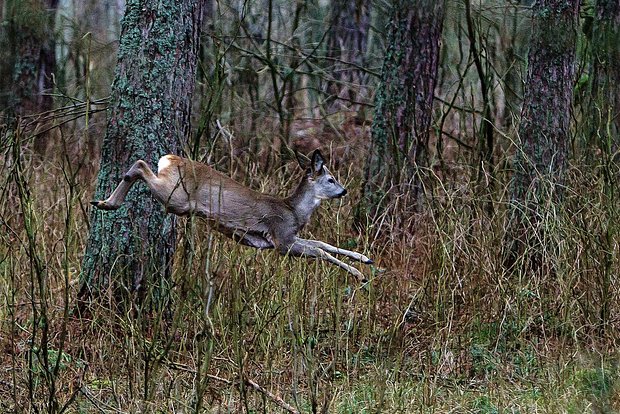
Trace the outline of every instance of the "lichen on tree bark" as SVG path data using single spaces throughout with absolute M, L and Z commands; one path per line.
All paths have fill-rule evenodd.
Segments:
M 128 0 L 122 24 L 117 66 L 111 94 L 107 129 L 102 148 L 101 164 L 94 198 L 99 199 L 107 197 L 118 184 L 133 162 L 142 159 L 154 166 L 162 155 L 178 152 L 189 133 L 191 100 L 194 87 L 204 0 L 192 0 L 149 2 L 138 0 Z M 121 292 L 133 292 L 147 286 L 164 286 L 170 273 L 175 244 L 175 221 L 152 197 L 145 185 L 138 184 L 129 192 L 125 205 L 118 210 L 109 212 L 92 211 L 89 238 L 82 265 L 80 298 L 85 299 L 110 290 L 116 300 Z
M 363 199 L 357 212 L 357 219 L 360 223 L 366 213 L 372 218 L 380 214 L 397 196 L 406 201 L 401 212 L 406 214 L 419 208 L 422 191 L 421 187 L 425 169 L 428 165 L 428 144 L 431 122 L 432 109 L 439 57 L 440 40 L 443 24 L 444 2 L 426 0 L 413 3 L 402 1 L 395 1 L 388 29 L 388 41 L 380 83 L 376 95 L 370 154 L 366 169 Z

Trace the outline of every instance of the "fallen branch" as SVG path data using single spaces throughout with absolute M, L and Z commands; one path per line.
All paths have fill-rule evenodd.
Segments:
M 289 404 L 280 397 L 274 394 L 251 379 L 245 379 L 245 384 L 251 387 L 255 390 L 263 394 L 277 405 L 291 413 L 295 414 L 299 414 L 299 412 L 296 408 Z M 196 370 L 188 367 L 186 365 L 175 363 L 171 361 L 166 361 L 168 366 L 172 368 L 177 369 L 196 374 Z M 207 378 L 229 385 L 237 385 L 237 381 L 232 381 L 228 379 L 210 374 L 206 374 Z
M 266 396 L 279 406 L 284 409 L 292 413 L 299 414 L 299 411 L 294 407 L 284 401 L 283 399 L 269 391 L 250 379 L 246 379 L 245 382 L 250 386 L 256 390 L 260 392 Z

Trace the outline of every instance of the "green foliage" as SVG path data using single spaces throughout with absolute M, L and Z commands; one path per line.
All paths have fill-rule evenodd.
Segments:
M 481 396 L 474 400 L 471 409 L 473 413 L 478 414 L 498 414 L 500 413 L 499 409 L 495 406 L 487 396 Z
M 506 375 L 512 378 L 527 378 L 538 373 L 540 369 L 540 362 L 536 354 L 536 350 L 534 346 L 521 338 L 519 334 L 525 327 L 520 325 L 520 320 L 509 321 L 482 323 L 477 321 L 471 326 L 470 331 L 472 336 L 469 351 L 471 358 L 471 373 L 477 377 L 484 378 L 495 378 Z
M 592 369 L 588 369 L 580 370 L 575 373 L 575 379 L 582 392 L 595 400 L 602 400 L 608 398 L 611 394 L 615 380 L 616 381 L 615 377 L 609 370 L 602 368 L 594 368 Z
M 617 403 L 618 383 L 617 362 L 613 361 L 611 365 L 604 364 L 605 366 L 581 369 L 576 370 L 573 379 L 580 392 L 599 412 L 613 412 L 614 401 Z

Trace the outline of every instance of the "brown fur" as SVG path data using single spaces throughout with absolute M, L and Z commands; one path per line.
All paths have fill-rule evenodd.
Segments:
M 255 191 L 236 182 L 205 164 L 173 155 L 166 155 L 160 159 L 157 176 L 143 160 L 136 161 L 117 188 L 106 200 L 92 202 L 98 209 L 111 210 L 119 208 L 132 185 L 139 179 L 145 181 L 154 196 L 166 207 L 167 211 L 179 215 L 197 214 L 209 220 L 217 230 L 245 245 L 261 249 L 275 248 L 278 252 L 295 256 L 317 257 L 343 268 L 363 281 L 363 273 L 334 257 L 330 253 L 343 255 L 367 264 L 372 263 L 371 259 L 359 253 L 341 249 L 320 241 L 299 238 L 297 234 L 307 222 L 321 200 L 344 196 L 347 192 L 325 167 L 321 154 L 318 150 L 313 153 L 311 165 L 297 188 L 289 197 L 281 198 Z

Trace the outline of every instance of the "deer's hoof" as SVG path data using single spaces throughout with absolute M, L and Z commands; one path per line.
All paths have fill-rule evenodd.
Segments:
M 89 203 L 99 209 L 106 210 L 110 210 L 114 209 L 113 206 L 108 205 L 105 201 L 100 201 L 94 200 Z
M 364 255 L 360 255 L 359 260 L 361 262 L 365 264 L 373 264 L 374 262 L 373 260 Z
M 356 277 L 358 281 L 362 281 L 366 278 L 365 277 L 362 272 L 354 268 L 351 268 L 350 273 L 354 275 Z

